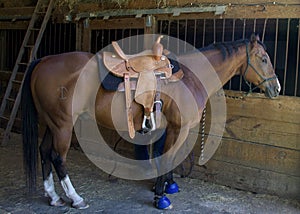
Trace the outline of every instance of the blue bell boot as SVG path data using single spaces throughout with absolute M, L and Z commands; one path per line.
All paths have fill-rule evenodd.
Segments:
M 155 196 L 154 200 L 154 204 L 156 208 L 161 209 L 172 209 L 172 205 L 169 199 L 165 196 Z
M 167 184 L 165 188 L 165 193 L 169 194 L 173 194 L 179 192 L 179 188 L 176 182 L 175 182 L 171 184 Z

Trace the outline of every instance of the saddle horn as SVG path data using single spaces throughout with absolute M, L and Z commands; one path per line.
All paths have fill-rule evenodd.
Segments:
M 158 37 L 156 41 L 153 45 L 152 49 L 154 57 L 155 60 L 158 61 L 161 59 L 163 51 L 163 46 L 160 42 L 163 37 L 162 35 Z

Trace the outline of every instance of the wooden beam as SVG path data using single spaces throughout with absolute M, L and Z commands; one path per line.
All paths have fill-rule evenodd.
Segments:
M 146 15 L 167 14 L 173 14 L 174 16 L 178 16 L 181 14 L 199 13 L 208 12 L 212 12 L 217 15 L 223 14 L 226 10 L 227 6 L 220 6 L 216 5 L 215 6 L 211 6 L 189 7 L 181 7 L 183 8 L 177 7 L 162 8 L 148 9 L 129 9 L 107 10 L 103 10 L 87 12 L 79 13 L 77 14 L 75 19 L 80 20 L 78 19 L 87 18 L 95 18 L 109 16 L 115 17 L 120 16 L 127 16 Z
M 9 8 L 0 8 L 0 20 L 15 20 L 13 21 L 19 20 L 30 19 L 34 11 L 35 7 L 11 7 Z
M 26 30 L 28 26 L 29 22 L 30 21 L 15 21 L 17 22 L 0 21 L 0 29 L 6 29 L 21 30 Z
M 262 7 L 264 6 L 242 6 L 236 5 L 238 6 L 233 6 L 227 7 L 225 14 L 221 15 L 217 15 L 217 16 L 212 13 L 201 13 L 181 14 L 181 15 L 177 17 L 171 16 L 173 15 L 163 14 L 157 15 L 157 18 L 161 20 L 184 19 L 205 19 L 212 18 L 210 19 L 217 18 L 221 19 L 226 18 L 230 19 L 239 18 L 250 18 L 248 19 L 255 18 L 300 18 L 300 5 L 298 6 L 280 6 L 276 5 L 268 6 Z
M 179 0 L 158 1 L 140 0 L 138 1 L 134 0 L 126 1 L 126 4 L 120 5 L 113 3 L 106 2 L 104 3 L 81 3 L 78 8 L 78 12 L 94 11 L 95 9 L 100 10 L 123 9 L 142 9 L 140 8 L 147 9 L 163 8 L 178 7 L 199 7 L 203 6 L 222 5 L 244 6 L 267 5 L 272 5 L 295 6 L 299 5 L 299 0 L 285 0 L 284 2 L 280 2 L 272 0 L 259 0 L 255 1 L 251 0 L 238 0 L 234 1 L 230 0 L 217 0 L 212 3 L 206 0 L 198 0 L 194 1 L 186 0 Z
M 143 29 L 144 27 L 144 18 L 120 18 L 118 19 L 99 20 L 99 19 L 90 20 L 89 28 L 92 30 L 97 29 L 124 29 L 135 28 L 139 28 Z

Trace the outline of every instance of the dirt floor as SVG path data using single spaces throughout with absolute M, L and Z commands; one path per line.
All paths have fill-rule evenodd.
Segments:
M 173 209 L 167 211 L 157 210 L 152 204 L 153 194 L 150 190 L 154 181 L 131 181 L 119 179 L 113 182 L 108 180 L 108 175 L 104 173 L 90 162 L 81 151 L 71 149 L 68 158 L 68 167 L 70 177 L 76 189 L 86 200 L 90 206 L 87 210 L 81 211 L 71 208 L 70 203 L 65 197 L 59 184 L 56 181 L 56 188 L 58 193 L 69 203 L 64 207 L 57 208 L 48 206 L 47 201 L 43 194 L 42 181 L 41 175 L 38 179 L 38 190 L 36 195 L 32 197 L 27 196 L 22 168 L 21 145 L 21 135 L 14 134 L 8 145 L 0 148 L 0 214 L 5 213 L 23 214 L 40 213 L 46 214 L 59 213 L 128 213 L 132 214 L 139 213 L 198 213 L 204 214 L 233 213 L 238 213 L 287 214 L 300 213 L 300 203 L 294 200 L 283 199 L 275 196 L 255 194 L 249 192 L 241 191 L 195 179 L 183 178 L 175 178 L 181 189 L 181 192 L 168 196 L 173 204 Z

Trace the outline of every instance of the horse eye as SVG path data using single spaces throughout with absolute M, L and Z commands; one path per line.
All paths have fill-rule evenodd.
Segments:
M 265 58 L 262 58 L 262 62 L 266 64 L 267 64 L 267 58 L 263 57 Z

